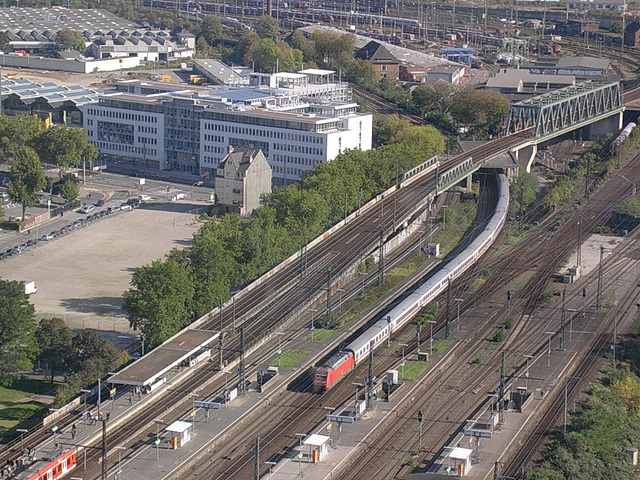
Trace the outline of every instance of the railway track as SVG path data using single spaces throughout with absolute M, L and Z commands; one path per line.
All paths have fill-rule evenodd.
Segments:
M 447 378 L 449 384 L 471 385 L 461 390 L 451 389 L 452 395 L 445 396 L 436 389 L 416 393 L 415 398 L 430 398 L 428 403 L 417 402 L 406 410 L 399 412 L 402 421 L 395 420 L 392 429 L 400 435 L 400 439 L 392 434 L 376 443 L 369 437 L 367 453 L 362 456 L 356 466 L 351 466 L 347 478 L 366 478 L 373 476 L 381 478 L 407 472 L 402 470 L 402 464 L 407 461 L 410 452 L 415 452 L 419 450 L 415 436 L 415 425 L 418 410 L 427 411 L 426 416 L 430 421 L 423 428 L 430 432 L 429 439 L 435 437 L 436 441 L 424 446 L 435 456 L 435 449 L 454 433 L 451 429 L 442 429 L 442 425 L 457 425 L 469 417 L 471 411 L 459 408 L 466 398 L 473 398 L 476 389 L 496 383 L 495 371 L 498 367 L 499 357 L 496 351 L 491 361 L 485 361 L 489 372 L 470 379 L 458 378 L 456 368 L 438 375 L 429 382 L 437 385 L 442 378 Z M 544 340 L 544 334 L 534 328 L 531 315 L 523 315 L 520 320 L 521 328 L 513 333 L 512 337 L 517 334 L 518 338 L 504 344 L 502 350 L 525 352 L 533 345 Z M 541 290 L 538 285 L 546 285 L 552 268 L 548 267 L 539 270 L 522 290 L 528 297 L 520 296 L 520 302 L 526 307 L 538 302 Z M 544 248 L 556 250 L 550 257 L 549 264 L 557 266 L 566 256 L 571 249 L 574 230 L 568 227 L 568 231 L 557 233 L 565 240 L 544 241 Z M 527 269 L 526 262 L 532 259 L 526 255 L 519 255 L 525 257 L 520 261 L 512 257 L 496 261 L 514 268 L 505 268 L 501 275 L 497 276 L 495 283 L 504 286 L 509 279 L 515 277 L 514 270 L 521 268 Z M 596 211 L 601 210 L 604 203 L 608 205 L 620 198 L 620 194 L 627 195 L 629 188 L 617 182 L 611 182 L 605 199 L 594 198 L 591 203 Z M 491 292 L 479 292 L 479 299 L 465 299 L 465 309 L 479 309 L 479 300 L 486 299 Z M 593 216 L 588 226 L 593 227 L 601 225 L 601 221 L 610 214 L 605 210 L 602 214 Z M 438 405 L 455 406 L 444 413 L 432 413 L 435 397 Z M 467 344 L 457 350 L 459 355 L 464 351 L 474 351 L 483 341 Z M 492 328 L 479 330 L 475 325 L 474 330 L 486 338 Z M 476 354 L 463 355 L 456 367 L 469 359 Z M 485 284 L 484 290 L 495 291 L 495 285 Z M 522 245 L 520 252 L 529 250 L 533 245 Z M 621 265 L 617 265 L 610 269 L 620 272 Z M 538 241 L 545 240 L 546 232 L 538 237 Z M 538 260 L 543 260 L 546 255 L 540 253 Z M 585 214 L 583 222 L 588 221 L 589 216 Z M 564 244 L 564 249 L 553 246 Z M 414 432 L 413 435 L 406 435 L 406 432 Z M 409 438 L 402 439 L 403 434 Z
M 341 405 L 346 399 L 354 397 L 351 380 L 362 377 L 364 367 L 360 366 L 329 391 L 321 395 L 312 393 L 310 379 L 303 375 L 291 390 L 281 394 L 276 400 L 272 400 L 268 412 L 263 412 L 258 419 L 252 422 L 252 436 L 260 436 L 263 447 L 261 451 L 263 458 L 275 457 L 293 446 L 296 442 L 295 432 L 311 430 L 326 414 L 323 405 Z M 185 478 L 202 478 L 205 474 L 212 479 L 243 479 L 250 478 L 254 469 L 253 446 L 253 438 L 236 438 L 217 449 L 217 456 L 207 456 Z M 380 375 L 398 362 L 396 352 L 384 352 L 382 356 L 376 359 L 376 375 Z M 496 202 L 495 191 L 490 191 L 482 196 L 484 206 Z M 487 219 L 482 215 L 477 223 L 482 224 Z
M 396 115 L 403 120 L 407 120 L 416 125 L 425 125 L 426 123 L 424 119 L 414 114 L 408 112 L 404 109 L 391 102 L 390 102 L 375 94 L 353 84 L 350 84 L 354 93 L 364 101 L 366 107 L 371 110 L 384 117 L 391 117 L 392 115 Z

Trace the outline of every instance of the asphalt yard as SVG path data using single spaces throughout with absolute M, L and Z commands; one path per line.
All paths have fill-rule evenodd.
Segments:
M 123 212 L 97 220 L 82 228 L 68 233 L 49 242 L 43 242 L 19 255 L 2 261 L 0 265 L 0 277 L 11 280 L 35 281 L 38 291 L 30 297 L 35 307 L 37 318 L 52 317 L 62 317 L 71 328 L 92 328 L 105 331 L 128 332 L 130 328 L 121 308 L 123 292 L 129 288 L 130 280 L 135 268 L 149 263 L 155 259 L 160 259 L 173 248 L 183 248 L 190 244 L 192 236 L 199 226 L 195 212 L 207 204 L 191 201 L 169 203 L 147 204 L 141 208 Z

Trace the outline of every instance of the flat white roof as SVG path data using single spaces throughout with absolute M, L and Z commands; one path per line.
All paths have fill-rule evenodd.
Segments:
M 454 459 L 465 460 L 469 459 L 471 455 L 473 452 L 473 450 L 459 447 L 454 447 L 456 448 L 453 448 L 448 456 Z
M 316 434 L 312 434 L 304 441 L 304 445 L 318 446 L 322 446 L 323 445 L 328 441 L 330 437 L 323 435 Z
M 178 433 L 182 433 L 189 429 L 192 425 L 191 423 L 179 420 L 174 422 L 166 428 L 167 431 L 172 432 Z
M 282 78 L 305 78 L 305 75 L 298 73 L 280 72 L 282 73 L 277 73 L 276 76 Z
M 311 69 L 300 70 L 298 73 L 302 74 L 315 75 L 327 75 L 335 73 L 335 71 L 329 70 L 319 69 L 315 69 L 311 68 Z

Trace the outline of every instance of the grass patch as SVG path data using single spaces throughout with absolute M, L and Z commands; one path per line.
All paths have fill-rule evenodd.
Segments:
M 312 342 L 316 343 L 322 343 L 327 341 L 337 333 L 337 330 L 333 329 L 320 328 L 316 328 L 312 334 L 310 333 L 303 339 L 308 342 L 314 341 Z
M 418 269 L 418 265 L 412 262 L 407 262 L 395 267 L 388 272 L 388 276 L 399 277 L 404 278 L 408 277 L 414 273 Z
M 419 377 L 422 372 L 429 366 L 429 362 L 421 361 L 406 361 L 404 367 L 400 367 L 400 380 L 408 381 L 415 380 Z
M 279 359 L 270 364 L 274 366 L 287 367 L 291 368 L 296 366 L 303 361 L 310 352 L 310 350 L 298 349 L 293 349 L 284 352 Z
M 455 341 L 452 339 L 440 339 L 433 342 L 433 353 L 436 354 L 441 354 Z
M 25 378 L 27 377 L 22 377 L 13 383 L 10 388 L 0 386 L 0 404 L 7 404 L 16 402 L 28 397 L 38 394 L 54 394 L 55 384 L 52 385 L 48 380 Z
M 475 291 L 482 285 L 485 283 L 486 279 L 482 277 L 477 277 L 479 278 L 475 278 L 473 282 L 467 287 L 467 291 L 471 293 Z
M 47 407 L 37 402 L 25 402 L 8 407 L 0 410 L 0 432 L 4 429 L 9 429 L 14 427 L 18 424 L 28 419 L 38 415 L 46 409 Z

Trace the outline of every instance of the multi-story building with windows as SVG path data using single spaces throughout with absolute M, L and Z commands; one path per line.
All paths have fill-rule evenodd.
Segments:
M 272 168 L 274 186 L 300 180 L 302 173 L 317 164 L 330 161 L 347 149 L 371 149 L 372 115 L 357 113 L 357 104 L 351 101 L 351 91 L 345 83 L 334 81 L 332 71 L 312 69 L 297 73 L 251 74 L 249 87 L 203 87 L 148 83 L 136 80 L 118 82 L 114 90 L 101 95 L 98 103 L 85 108 L 84 122 L 90 139 L 107 161 L 120 161 L 139 167 L 198 173 L 204 179 L 214 179 L 229 146 L 261 149 Z

